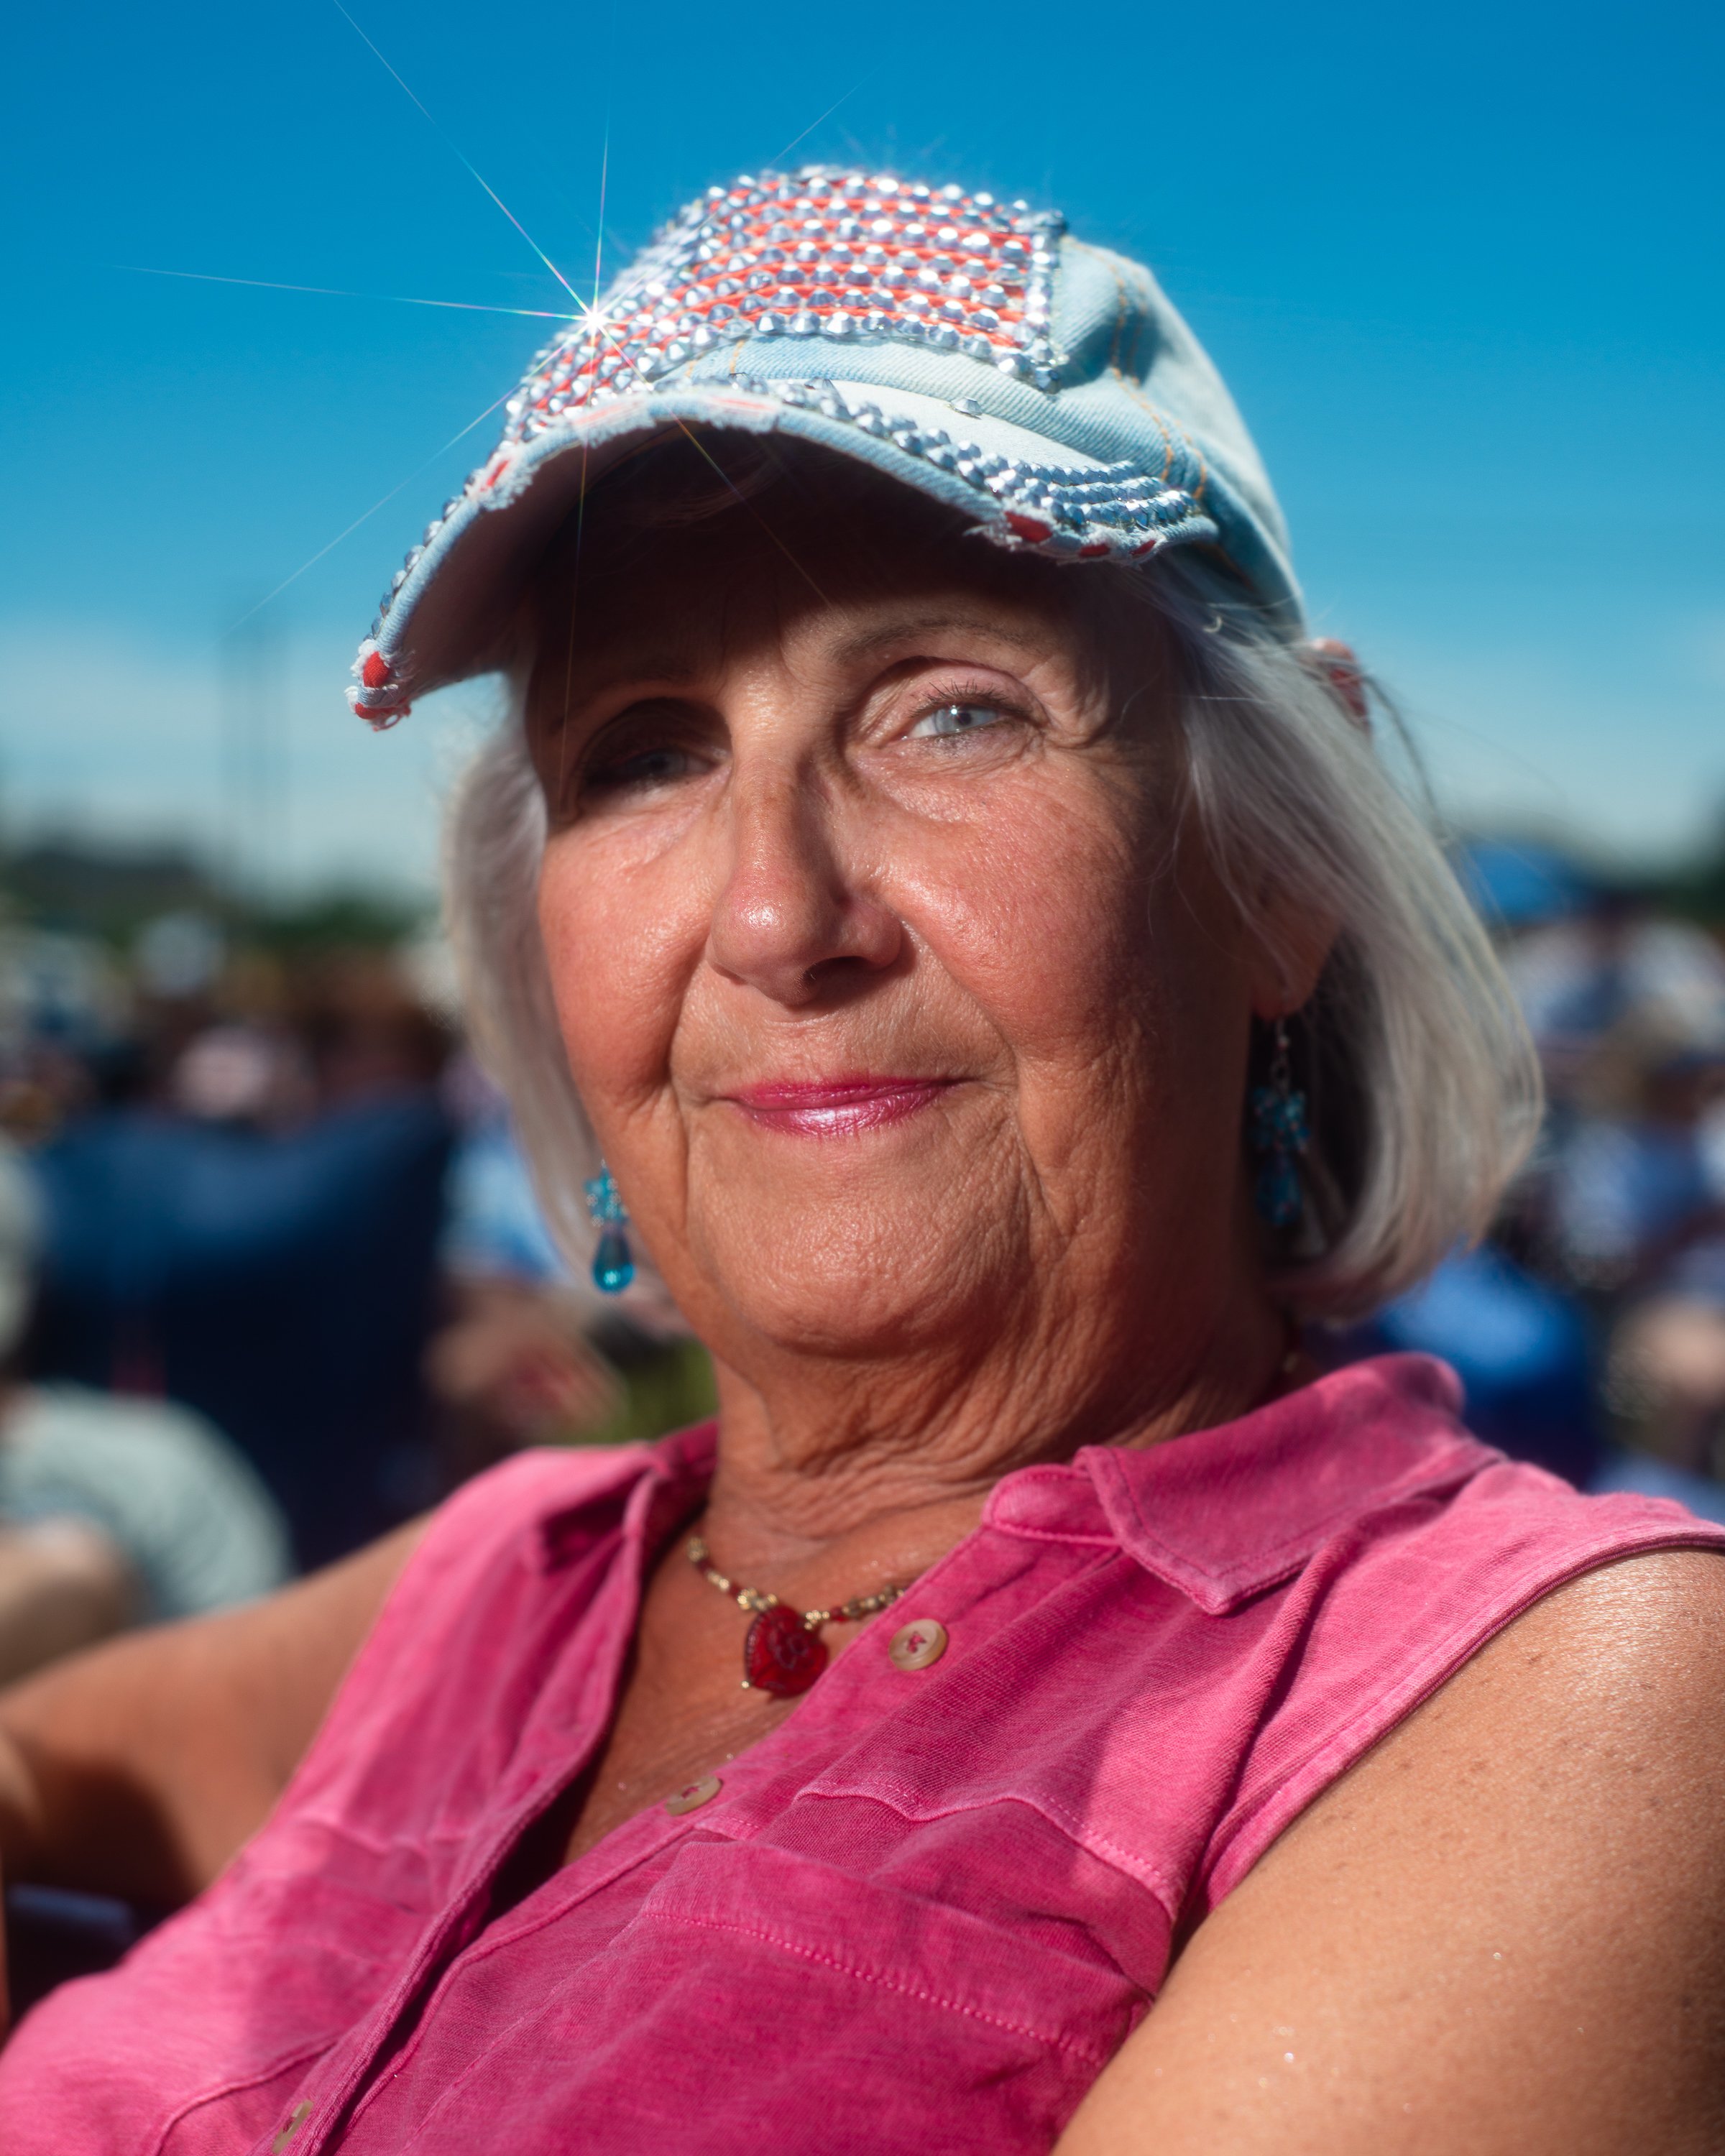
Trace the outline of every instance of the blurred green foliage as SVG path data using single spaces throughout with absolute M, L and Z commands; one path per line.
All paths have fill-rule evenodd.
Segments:
M 649 1440 L 705 1420 L 717 1412 L 717 1399 L 711 1360 L 705 1348 L 691 1337 L 654 1343 L 629 1355 L 609 1357 L 623 1382 L 624 1396 L 615 1413 L 607 1421 L 566 1440 L 582 1445 L 614 1445 Z

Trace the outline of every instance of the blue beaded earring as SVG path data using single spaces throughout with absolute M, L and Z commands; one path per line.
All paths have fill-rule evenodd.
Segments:
M 1266 1084 L 1254 1089 L 1250 1096 L 1250 1143 L 1254 1151 L 1264 1157 L 1255 1185 L 1255 1204 L 1261 1217 L 1274 1229 L 1286 1229 L 1298 1223 L 1305 1206 L 1297 1162 L 1310 1142 L 1306 1095 L 1292 1085 L 1289 1042 L 1286 1019 L 1277 1018 L 1274 1037 L 1274 1051 Z
M 602 1162 L 598 1175 L 584 1182 L 586 1202 L 593 1225 L 600 1232 L 593 1262 L 592 1276 L 595 1286 L 604 1294 L 619 1294 L 631 1284 L 636 1269 L 624 1229 L 629 1217 L 609 1169 Z

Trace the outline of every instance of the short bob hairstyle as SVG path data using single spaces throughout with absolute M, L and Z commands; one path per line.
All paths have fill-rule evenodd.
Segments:
M 1450 1247 L 1482 1235 L 1534 1138 L 1542 1106 L 1537 1062 L 1512 996 L 1476 915 L 1455 880 L 1425 816 L 1409 804 L 1312 650 L 1272 623 L 1218 564 L 1171 552 L 1142 567 L 1048 567 L 1048 574 L 1108 580 L 1111 642 L 1137 634 L 1160 648 L 1184 746 L 1184 813 L 1196 818 L 1225 887 L 1276 951 L 1264 895 L 1337 924 L 1317 990 L 1290 1029 L 1296 1078 L 1307 1095 L 1312 1140 L 1301 1165 L 1307 1204 L 1299 1228 L 1266 1240 L 1271 1287 L 1301 1317 L 1336 1322 L 1358 1317 L 1420 1280 Z M 446 911 L 476 1050 L 507 1095 L 551 1233 L 572 1265 L 587 1262 L 593 1241 L 580 1185 L 596 1169 L 595 1144 L 563 1053 L 537 921 L 536 884 L 548 814 L 528 744 L 525 711 L 540 621 L 556 611 L 556 594 L 535 591 L 524 605 L 506 715 L 453 793 L 445 836 Z M 822 485 L 892 491 L 910 516 L 957 521 L 899 485 L 825 453 L 750 444 L 727 453 L 724 487 L 701 486 L 691 459 L 674 444 L 641 454 L 595 486 L 584 508 L 584 549 L 640 547 L 668 526 L 734 514 L 742 496 L 761 514 L 788 478 L 788 457 L 823 459 Z M 1260 1027 L 1253 1055 L 1261 1070 L 1270 1046 Z

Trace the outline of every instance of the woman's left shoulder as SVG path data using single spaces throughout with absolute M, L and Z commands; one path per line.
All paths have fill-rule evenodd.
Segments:
M 1650 1956 L 1679 1926 L 1659 1927 L 1652 1912 L 1680 1907 L 1725 1946 L 1725 1547 L 1660 1547 L 1619 1556 L 1566 1578 L 1512 1618 L 1315 1803 L 1288 1837 L 1317 1847 L 1337 1834 L 1393 1868 L 1399 1861 L 1410 1900 L 1465 1891 L 1471 1850 L 1486 1877 L 1503 1851 L 1517 1847 L 1524 1880 L 1579 1951 L 1609 1954 L 1627 1943 L 1604 1875 L 1640 1880 L 1635 1917 Z
M 1356 1374 L 1335 1402 L 1316 1399 L 1317 1435 L 1271 1476 L 1263 1502 L 1272 1502 L 1279 1529 L 1299 1528 L 1282 1583 L 1271 1590 L 1253 1643 L 1271 1702 L 1254 1727 L 1227 1812 L 1214 1822 L 1200 1871 L 1199 1908 L 1214 1909 L 1304 1810 L 1484 1656 L 1493 1669 L 1522 1649 L 1492 1650 L 1509 1635 L 1555 1643 L 1566 1626 L 1603 1627 L 1608 1609 L 1626 1635 L 1620 1650 L 1653 1656 L 1651 1604 L 1676 1593 L 1665 1581 L 1695 1579 L 1690 1625 L 1703 1631 L 1725 1603 L 1725 1530 L 1666 1500 L 1626 1493 L 1589 1497 L 1542 1469 L 1511 1460 L 1469 1436 L 1445 1399 L 1409 1398 L 1409 1372 L 1392 1364 Z M 1334 1479 L 1313 1472 L 1314 1447 Z
M 1579 1743 L 1603 1717 L 1626 1732 L 1636 1727 L 1669 1753 L 1713 1748 L 1725 1766 L 1725 1546 L 1658 1547 L 1632 1552 L 1599 1563 L 1554 1587 L 1487 1642 L 1465 1668 L 1435 1694 L 1424 1712 L 1524 1743 L 1539 1722 Z
M 1455 1659 L 1443 1676 L 1556 1596 L 1564 1611 L 1609 1604 L 1625 1610 L 1672 1589 L 1658 1583 L 1691 1579 L 1702 1603 L 1725 1591 L 1725 1527 L 1697 1517 L 1672 1500 L 1630 1491 L 1584 1494 L 1544 1470 L 1508 1459 L 1468 1440 L 1476 1457 L 1450 1486 L 1399 1520 L 1394 1496 L 1349 1553 L 1352 1599 L 1378 1605 L 1391 1588 L 1405 1595 L 1417 1588 L 1430 1638 L 1450 1633 Z M 1549 1609 L 1542 1622 L 1561 1621 Z
M 1586 1496 L 1541 1470 L 1491 1455 L 1398 1548 L 1394 1534 L 1365 1558 L 1365 1600 L 1394 1577 L 1404 1587 L 1422 1575 L 1430 1584 L 1429 1609 L 1450 1620 L 1449 1665 L 1424 1697 L 1439 1696 L 1477 1663 L 1475 1686 L 1483 1697 L 1491 1671 L 1513 1666 L 1524 1706 L 1537 1672 L 1580 1658 L 1599 1676 L 1635 1661 L 1647 1672 L 1667 1667 L 1681 1639 L 1696 1656 L 1725 1648 L 1725 1530 L 1668 1500 L 1630 1493 Z M 1385 1578 L 1372 1582 L 1372 1556 L 1382 1556 Z
M 1303 1812 L 1189 1943 L 1152 2015 L 1104 2074 L 1061 2145 L 1063 2156 L 1195 2156 L 1222 2147 L 1240 2156 L 1322 2148 L 1331 2156 L 1466 2148 L 1480 2156 L 1635 2156 L 1646 2148 L 1702 2156 L 1725 2139 L 1725 1563 L 1710 1549 L 1673 1549 L 1628 1556 L 1571 1578 L 1518 1615 Z

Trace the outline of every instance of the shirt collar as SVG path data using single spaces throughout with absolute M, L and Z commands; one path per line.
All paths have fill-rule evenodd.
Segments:
M 658 1541 L 676 1522 L 697 1508 L 712 1476 L 716 1449 L 717 1421 L 711 1419 L 654 1441 L 577 1450 L 564 1456 L 579 1469 L 578 1483 L 537 1525 L 537 1561 L 542 1568 L 555 1569 L 590 1545 L 593 1533 L 616 1527 L 650 1543 Z
M 1351 1365 L 1235 1420 L 1149 1446 L 1086 1446 L 1068 1465 L 1027 1467 L 1005 1476 L 988 1496 L 983 1524 L 1019 1537 L 1118 1548 L 1211 1614 L 1222 1614 L 1297 1571 L 1342 1523 L 1366 1508 L 1456 1484 L 1493 1455 L 1461 1427 L 1461 1383 L 1449 1366 L 1429 1356 L 1400 1353 Z M 648 1445 L 628 1445 L 592 1455 L 586 1486 L 542 1526 L 545 1561 L 558 1562 L 573 1527 L 590 1535 L 597 1512 L 614 1507 L 625 1529 L 653 1542 L 697 1504 L 714 1468 L 717 1425 L 711 1420 Z
M 1434 1358 L 1414 1354 L 1383 1357 L 1344 1368 L 1236 1420 L 1147 1447 L 1088 1446 L 1068 1466 L 1024 1469 L 1002 1479 L 983 1514 L 987 1525 L 1034 1537 L 1116 1545 L 1210 1614 L 1221 1614 L 1296 1572 L 1343 1522 L 1365 1509 L 1457 1483 L 1492 1455 L 1459 1425 L 1462 1389 L 1453 1371 Z

